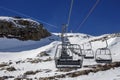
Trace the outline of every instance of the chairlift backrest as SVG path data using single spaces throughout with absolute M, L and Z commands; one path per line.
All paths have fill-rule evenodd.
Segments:
M 90 54 L 88 53 L 93 54 L 93 50 L 91 49 L 87 49 L 86 48 L 85 53 L 87 52 L 87 54 Z
M 79 56 L 80 53 L 81 54 L 80 52 L 78 55 L 78 51 L 76 56 L 74 53 L 74 49 L 77 48 L 78 48 L 79 45 L 73 44 L 67 45 L 63 45 L 64 46 L 66 47 L 64 48 L 62 48 L 62 45 L 63 44 L 59 44 L 57 47 L 57 49 L 55 55 L 55 59 L 56 67 L 59 68 L 68 68 L 73 67 L 74 68 L 78 68 L 82 67 L 82 64 L 83 60 L 82 56 Z M 64 50 L 63 49 L 66 49 L 64 53 Z M 70 49 L 73 48 L 73 50 Z M 76 45 L 77 47 L 74 46 Z M 80 48 L 79 49 L 80 51 Z
M 96 51 L 96 55 L 110 55 L 111 54 L 110 49 L 106 48 L 98 48 Z
M 74 52 L 76 52 L 80 54 L 81 56 L 82 52 L 80 45 L 76 44 L 70 44 L 70 49 Z

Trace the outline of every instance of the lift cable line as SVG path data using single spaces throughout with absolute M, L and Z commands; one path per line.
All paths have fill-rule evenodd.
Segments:
M 70 6 L 68 19 L 67 26 L 69 26 L 71 15 L 73 5 L 73 1 L 75 0 L 71 0 L 71 5 Z
M 35 20 L 43 23 L 52 27 L 57 28 L 57 26 L 51 24 L 46 22 L 32 17 L 22 13 L 14 10 L 12 9 L 7 8 L 0 6 L 0 8 L 14 13 L 17 14 L 21 15 L 25 17 L 28 17 Z
M 96 2 L 90 10 L 86 16 L 83 20 L 78 27 L 76 31 L 78 31 L 81 27 L 86 21 L 88 18 L 92 13 L 98 4 L 100 0 L 97 0 Z

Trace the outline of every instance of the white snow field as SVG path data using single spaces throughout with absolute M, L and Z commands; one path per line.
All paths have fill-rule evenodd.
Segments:
M 47 38 L 43 39 L 42 39 L 39 41 L 20 41 L 16 39 L 14 39 L 0 38 L 0 77 L 7 76 L 14 76 L 11 78 L 6 79 L 9 80 L 14 80 L 14 78 L 26 78 L 24 77 L 30 78 L 33 80 L 39 80 L 40 77 L 46 77 L 53 76 L 57 75 L 64 74 L 77 71 L 89 69 L 90 68 L 85 68 L 83 67 L 80 69 L 64 72 L 58 71 L 58 70 L 55 66 L 54 57 L 54 53 L 55 55 L 57 45 L 61 43 L 60 38 L 56 35 L 58 35 L 58 33 L 54 33 L 53 35 Z M 88 75 L 84 75 L 76 77 L 59 78 L 58 80 L 120 80 L 120 69 L 119 67 L 117 68 L 104 71 L 100 71 L 96 73 L 89 73 Z M 79 44 L 82 48 L 82 44 L 85 44 L 85 49 L 89 48 L 90 46 L 88 43 L 88 41 L 98 39 L 110 34 L 107 34 L 99 36 L 92 36 L 88 35 L 79 33 L 68 33 L 69 38 L 68 36 L 69 41 L 73 44 Z M 107 40 L 108 42 L 108 47 L 111 51 L 112 55 L 112 58 L 113 62 L 118 61 L 120 61 L 120 37 L 112 37 Z M 106 47 L 105 41 L 99 40 L 100 41 L 95 41 L 90 44 L 92 44 L 92 48 L 95 53 L 96 49 Z M 83 62 L 83 66 L 86 65 L 94 65 L 99 64 L 95 62 L 95 59 L 84 59 Z M 42 52 L 43 52 L 46 51 L 49 56 L 37 56 Z M 17 70 L 11 71 L 6 69 L 10 67 L 13 67 Z M 29 74 L 25 73 L 31 71 L 35 72 L 37 73 Z M 1 64 L 9 64 L 9 65 L 2 67 L 1 68 Z M 38 61 L 39 62 L 34 62 L 34 61 Z M 89 38 L 87 37 L 89 36 Z

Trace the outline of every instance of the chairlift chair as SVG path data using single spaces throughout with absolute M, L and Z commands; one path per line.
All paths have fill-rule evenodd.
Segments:
M 90 48 L 86 49 L 84 49 L 84 58 L 87 59 L 93 59 L 94 57 L 94 50 L 93 52 L 91 42 L 89 42 Z M 84 44 L 83 45 L 84 47 Z
M 83 61 L 82 56 L 76 55 L 74 54 L 72 50 L 74 50 L 75 44 L 74 47 L 72 47 L 74 49 L 70 49 L 72 48 L 70 47 L 74 45 L 71 44 L 67 42 L 70 40 L 68 40 L 66 32 L 67 30 L 67 26 L 65 25 L 63 25 L 62 29 L 61 38 L 62 44 L 59 44 L 57 47 L 56 52 L 54 57 L 55 61 L 56 68 L 81 68 L 82 67 L 82 63 Z M 77 58 L 74 57 L 78 56 L 77 57 Z M 80 48 L 79 49 L 80 51 Z
M 57 49 L 55 55 L 55 60 L 56 68 L 81 68 L 82 66 L 82 64 L 83 60 L 81 56 L 78 56 L 78 59 L 74 59 L 74 55 L 70 48 L 71 48 L 71 44 L 69 45 L 59 44 L 57 47 Z M 63 47 L 62 48 L 62 46 L 63 46 Z
M 85 55 L 84 56 L 85 59 L 93 59 L 94 57 L 94 51 L 91 49 L 85 49 L 84 52 Z
M 97 63 L 111 63 L 112 62 L 112 58 L 110 49 L 106 48 L 98 48 L 96 51 L 95 55 L 95 59 Z
M 112 57 L 110 49 L 108 47 L 108 43 L 106 39 L 104 38 L 102 39 L 105 41 L 106 45 L 106 47 L 102 48 L 98 48 L 96 51 L 95 55 L 95 59 L 97 63 L 111 63 L 112 61 Z

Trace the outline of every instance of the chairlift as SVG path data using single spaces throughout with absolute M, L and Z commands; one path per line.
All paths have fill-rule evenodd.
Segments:
M 107 39 L 106 41 L 106 47 L 102 48 L 98 48 L 96 51 L 95 55 L 95 59 L 97 63 L 111 63 L 112 61 L 112 57 L 111 52 L 109 48 L 107 48 L 108 46 Z
M 85 53 L 84 58 L 87 59 L 93 59 L 94 57 L 94 51 L 91 49 L 85 49 L 84 52 Z
M 65 44 L 59 44 L 57 47 L 57 49 L 55 55 L 55 60 L 56 68 L 81 68 L 82 67 L 82 63 L 83 61 L 82 56 L 78 55 L 75 55 L 73 51 L 72 49 L 71 51 L 71 46 L 74 46 L 71 44 L 66 45 L 68 44 L 64 45 Z M 74 50 L 76 49 L 72 47 Z M 73 58 L 76 57 L 78 58 Z M 75 47 L 75 44 L 74 45 Z
M 82 58 L 81 56 L 77 55 L 76 56 L 73 52 L 75 46 L 74 44 L 74 47 L 72 47 L 73 49 L 71 49 L 71 46 L 73 46 L 72 44 L 68 43 L 68 39 L 67 41 L 68 37 L 67 39 L 67 34 L 65 34 L 67 29 L 66 30 L 66 25 L 63 25 L 62 29 L 61 38 L 62 44 L 60 44 L 58 45 L 56 51 L 55 55 L 54 59 L 55 57 L 55 62 L 56 68 L 81 68 L 83 59 Z M 79 49 L 80 51 L 80 48 Z M 78 58 L 75 58 L 76 57 Z
M 110 49 L 106 48 L 99 48 L 96 50 L 95 59 L 97 63 L 111 63 L 112 62 L 112 58 Z
M 88 49 L 84 49 L 84 58 L 87 59 L 93 59 L 94 57 L 94 50 L 93 52 L 91 42 L 89 42 L 90 48 Z M 84 45 L 83 44 L 83 46 L 84 46 Z

